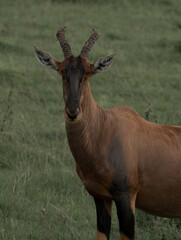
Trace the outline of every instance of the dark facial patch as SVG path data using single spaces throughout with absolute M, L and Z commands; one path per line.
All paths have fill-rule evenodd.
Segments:
M 109 240 L 110 231 L 111 225 L 111 217 L 108 213 L 105 205 L 103 200 L 96 198 L 94 198 L 95 203 L 96 207 L 97 219 L 97 228 L 99 232 L 104 233 L 107 237 L 108 240 Z
M 119 224 L 120 232 L 125 234 L 129 239 L 134 239 L 134 216 L 132 212 L 130 201 L 130 195 L 129 184 L 128 184 L 126 171 L 124 155 L 121 143 L 120 142 L 118 137 L 113 139 L 112 144 L 109 155 L 109 161 L 111 166 L 115 171 L 114 179 L 110 188 L 110 192 L 112 195 L 114 199 L 116 205 L 118 218 L 119 220 Z
M 66 106 L 72 114 L 73 113 L 76 111 L 76 108 L 80 108 L 80 84 L 83 79 L 84 75 L 84 68 L 82 62 L 81 57 L 73 57 L 73 56 L 69 58 L 69 61 L 67 65 L 66 66 L 65 72 L 65 76 L 67 83 L 67 95 Z

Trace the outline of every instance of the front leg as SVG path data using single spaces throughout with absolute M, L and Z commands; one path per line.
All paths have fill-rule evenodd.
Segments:
M 97 221 L 97 240 L 109 240 L 110 231 L 111 225 L 111 212 L 112 200 L 107 200 L 109 199 L 104 200 L 97 198 L 94 197 L 95 205 L 96 205 Z
M 117 192 L 114 198 L 116 206 L 118 218 L 119 220 L 120 238 L 122 240 L 134 240 L 134 222 L 135 222 L 134 218 L 135 206 L 135 202 L 136 194 L 130 194 L 130 192 L 126 191 L 124 192 Z

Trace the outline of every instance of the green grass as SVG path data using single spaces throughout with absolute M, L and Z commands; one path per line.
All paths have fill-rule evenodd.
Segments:
M 63 104 L 61 79 L 56 72 L 45 69 L 39 65 L 33 54 L 32 45 L 36 45 L 61 60 L 63 56 L 55 35 L 56 31 L 65 24 L 68 28 L 67 36 L 74 53 L 78 55 L 84 43 L 90 34 L 92 25 L 102 33 L 101 37 L 92 50 L 89 58 L 93 63 L 101 56 L 105 56 L 113 53 L 117 53 L 113 66 L 106 72 L 90 79 L 92 92 L 97 102 L 104 107 L 108 108 L 118 105 L 127 105 L 151 121 L 164 124 L 181 125 L 181 6 L 179 0 L 168 0 L 102 1 L 64 1 L 59 0 L 19 1 L 1 0 L 0 5 L 0 146 L 0 240 L 62 240 L 83 239 L 90 240 L 95 239 L 96 225 L 96 215 L 93 200 L 85 190 L 75 171 L 75 163 L 69 149 L 66 137 L 63 114 Z M 181 219 L 163 219 L 149 215 L 137 210 L 136 215 L 136 239 L 155 240 L 181 240 Z M 114 207 L 111 239 L 119 239 L 118 226 Z

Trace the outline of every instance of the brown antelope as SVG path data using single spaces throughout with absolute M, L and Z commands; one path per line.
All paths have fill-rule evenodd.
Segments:
M 65 57 L 62 62 L 58 61 L 48 53 L 34 47 L 34 50 L 38 60 L 45 66 L 58 71 L 62 77 L 63 85 L 63 95 L 65 103 L 64 113 L 68 142 L 72 153 L 75 159 L 77 172 L 87 190 L 94 198 L 97 214 L 97 240 L 109 240 L 111 221 L 111 209 L 112 201 L 115 202 L 119 221 L 120 239 L 125 240 L 134 240 L 134 224 L 135 206 L 151 214 L 164 217 L 177 217 L 181 216 L 181 126 L 170 126 L 155 124 L 147 121 L 130 108 L 121 106 L 110 109 L 105 109 L 98 105 L 92 96 L 88 79 L 97 73 L 105 71 L 113 62 L 114 54 L 104 58 L 102 57 L 93 64 L 89 63 L 87 58 L 90 51 L 96 41 L 99 37 L 99 33 L 94 29 L 92 34 L 82 49 L 78 57 L 74 57 L 70 47 L 65 37 L 65 28 L 58 30 L 56 35 L 59 41 Z

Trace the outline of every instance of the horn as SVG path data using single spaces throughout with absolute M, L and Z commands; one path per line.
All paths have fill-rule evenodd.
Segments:
M 66 27 L 62 28 L 56 33 L 57 40 L 58 38 L 59 42 L 64 54 L 64 57 L 71 56 L 72 56 L 72 52 L 70 46 L 67 41 L 65 37 L 65 35 Z
M 96 41 L 99 37 L 100 35 L 98 31 L 96 31 L 93 27 L 92 31 L 93 29 L 93 33 L 92 34 L 86 42 L 81 51 L 80 56 L 83 57 L 87 58 L 89 53 Z

